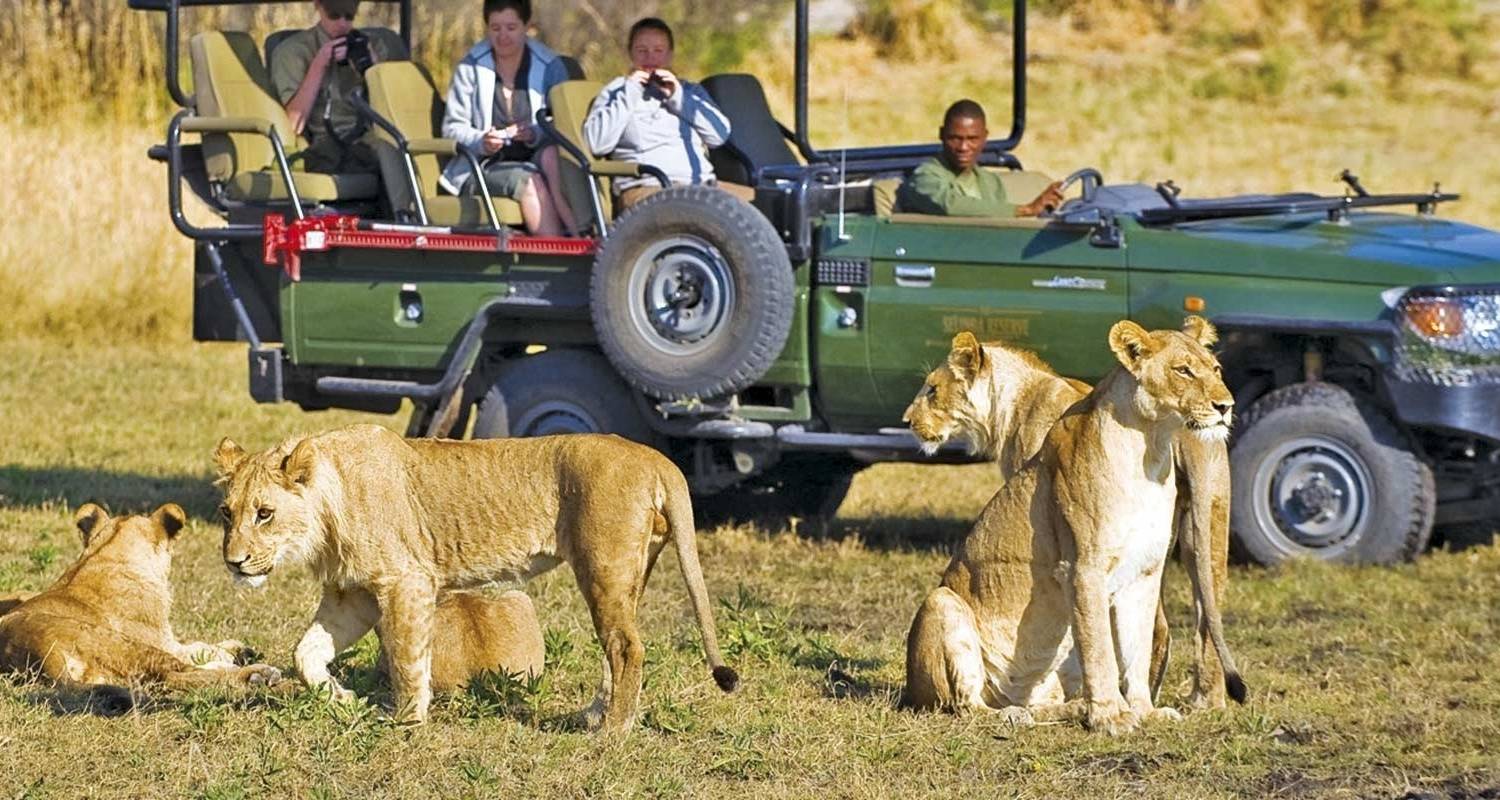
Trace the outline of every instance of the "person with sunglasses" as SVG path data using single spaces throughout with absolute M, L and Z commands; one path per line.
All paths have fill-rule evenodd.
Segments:
M 391 30 L 355 31 L 354 22 L 360 0 L 313 0 L 319 21 L 310 28 L 290 35 L 269 53 L 271 82 L 295 130 L 309 140 L 310 146 L 302 155 L 301 170 L 328 173 L 379 173 L 379 165 L 367 125 L 349 99 L 353 92 L 364 85 L 362 70 L 372 63 L 404 57 L 404 45 Z

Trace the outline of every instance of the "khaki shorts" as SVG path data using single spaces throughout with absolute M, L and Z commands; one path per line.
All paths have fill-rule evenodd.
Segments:
M 542 173 L 534 155 L 529 161 L 494 161 L 482 164 L 486 183 L 492 196 L 498 198 L 519 199 L 532 179 Z M 473 196 L 479 195 L 479 188 L 475 179 L 471 177 L 464 187 L 463 194 Z
M 655 193 L 662 188 L 654 183 L 650 185 L 640 185 L 629 188 L 619 194 L 617 207 L 617 215 Z M 753 202 L 755 192 L 752 187 L 730 182 L 718 181 L 711 185 L 747 202 Z

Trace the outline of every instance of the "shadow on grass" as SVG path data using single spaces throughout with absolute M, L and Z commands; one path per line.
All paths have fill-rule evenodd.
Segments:
M 212 484 L 212 478 L 206 475 L 153 475 L 72 467 L 36 467 L 11 464 L 0 466 L 0 495 L 10 504 L 35 505 L 58 500 L 73 509 L 86 502 L 100 503 L 113 514 L 148 513 L 165 502 L 179 503 L 191 516 L 211 519 L 220 500 L 220 493 Z
M 903 517 L 881 516 L 877 517 L 837 517 L 828 525 L 828 538 L 837 540 L 850 536 L 858 536 L 867 548 L 879 551 L 894 550 L 928 552 L 948 552 L 967 535 L 972 525 L 972 520 L 942 517 Z

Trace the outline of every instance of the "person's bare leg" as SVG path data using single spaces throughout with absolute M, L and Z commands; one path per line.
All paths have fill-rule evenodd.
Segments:
M 547 188 L 546 193 L 550 200 L 563 232 L 569 235 L 579 235 L 579 230 L 571 208 L 563 191 L 561 172 L 556 146 L 548 146 L 540 152 L 540 163 L 542 175 Z

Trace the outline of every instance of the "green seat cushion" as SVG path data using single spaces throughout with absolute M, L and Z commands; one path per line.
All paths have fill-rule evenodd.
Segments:
M 376 198 L 379 189 L 377 176 L 370 174 L 329 174 L 305 172 L 292 172 L 293 183 L 303 203 Z M 226 192 L 232 199 L 244 202 L 272 202 L 289 200 L 279 169 L 266 169 L 252 172 L 238 172 L 226 184 Z
M 481 197 L 456 197 L 449 194 L 423 198 L 432 225 L 450 226 L 481 227 L 489 225 L 489 218 Z M 510 226 L 521 226 L 524 222 L 520 206 L 514 199 L 495 197 L 494 202 L 502 224 Z

